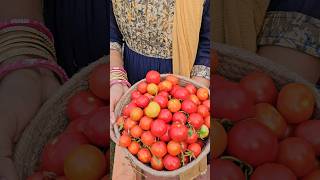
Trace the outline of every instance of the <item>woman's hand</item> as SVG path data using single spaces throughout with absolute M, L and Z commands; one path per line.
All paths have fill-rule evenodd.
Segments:
M 200 83 L 204 85 L 205 85 L 208 89 L 210 85 L 210 81 L 209 80 L 202 77 L 199 77 L 195 76 L 191 78 L 194 80 L 195 80 L 195 81 Z

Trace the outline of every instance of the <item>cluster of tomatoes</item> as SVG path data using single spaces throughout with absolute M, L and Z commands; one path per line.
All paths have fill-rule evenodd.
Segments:
M 107 119 L 109 112 L 109 107 L 107 107 L 107 102 L 109 98 L 107 92 L 107 85 L 108 81 L 107 70 L 107 64 L 102 64 L 96 66 L 89 76 L 89 89 L 76 92 L 68 101 L 66 108 L 66 113 L 70 123 L 62 133 L 46 144 L 42 152 L 41 157 L 39 171 L 30 176 L 27 180 L 32 180 L 55 179 L 64 180 L 68 179 L 73 180 L 86 180 L 91 179 L 100 180 L 104 180 L 108 179 L 109 155 L 108 151 L 109 147 L 109 136 L 107 132 Z
M 169 171 L 175 170 L 197 158 L 200 154 L 209 134 L 210 122 L 210 106 L 209 93 L 206 88 L 197 88 L 192 84 L 188 84 L 184 87 L 179 85 L 179 78 L 173 75 L 169 75 L 161 82 L 160 74 L 156 71 L 149 71 L 146 75 L 146 81 L 138 83 L 136 90 L 131 93 L 131 100 L 129 104 L 125 106 L 121 116 L 117 118 L 117 124 L 121 132 L 119 140 L 119 145 L 128 149 L 129 152 L 134 155 L 143 163 L 150 165 L 153 169 L 161 171 L 165 169 Z
M 243 180 L 247 179 L 256 180 L 268 179 L 277 180 L 293 180 L 298 179 L 307 180 L 320 179 L 320 170 L 317 158 L 320 154 L 320 121 L 314 120 L 315 99 L 314 92 L 306 85 L 299 83 L 290 83 L 285 85 L 278 91 L 272 78 L 266 74 L 261 72 L 252 72 L 244 77 L 238 82 L 230 81 L 219 75 L 213 75 L 212 79 L 213 85 L 213 93 L 212 97 L 213 105 L 213 116 L 215 121 L 213 127 L 213 162 L 211 171 L 211 175 L 216 179 L 223 179 L 228 176 L 231 179 Z

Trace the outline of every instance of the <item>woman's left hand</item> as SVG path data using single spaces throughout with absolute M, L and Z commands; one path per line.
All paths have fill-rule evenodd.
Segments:
M 196 76 L 192 77 L 192 79 L 198 82 L 199 82 L 204 85 L 205 85 L 208 89 L 210 85 L 210 81 L 208 79 L 201 77 Z

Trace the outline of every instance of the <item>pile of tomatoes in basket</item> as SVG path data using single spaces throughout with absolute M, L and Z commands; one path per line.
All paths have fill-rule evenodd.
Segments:
M 232 179 L 243 180 L 247 179 L 254 180 L 293 180 L 297 179 L 308 180 L 320 179 L 320 169 L 318 165 L 318 159 L 320 156 L 320 121 L 315 119 L 315 111 L 316 103 L 314 91 L 308 86 L 301 83 L 292 83 L 286 84 L 278 89 L 270 76 L 262 72 L 253 72 L 248 74 L 238 82 L 234 82 L 218 75 L 212 75 L 213 91 L 212 100 L 214 122 L 213 127 L 213 161 L 211 168 L 211 175 L 216 179 Z
M 89 86 L 89 90 L 81 90 L 75 93 L 68 101 L 66 108 L 66 113 L 69 120 L 69 123 L 67 127 L 62 133 L 46 144 L 41 154 L 39 171 L 30 176 L 27 180 L 59 179 L 60 180 L 66 179 L 73 180 L 87 180 L 91 179 L 100 180 L 104 180 L 108 179 L 109 159 L 109 134 L 107 130 L 107 119 L 109 112 L 109 107 L 107 107 L 107 102 L 109 98 L 107 87 L 109 79 L 108 75 L 107 64 L 98 64 L 93 70 L 89 76 L 88 82 Z
M 149 71 L 146 75 L 146 81 L 140 82 L 135 90 L 131 94 L 131 102 L 123 108 L 122 115 L 117 118 L 117 124 L 120 130 L 121 135 L 119 139 L 119 145 L 128 149 L 129 152 L 137 157 L 141 162 L 151 166 L 155 170 L 164 170 L 173 171 L 183 166 L 199 156 L 208 138 L 210 125 L 210 106 L 209 93 L 206 88 L 196 88 L 193 84 L 189 83 L 184 86 L 180 86 L 179 79 L 173 75 L 169 75 L 161 82 L 160 74 L 156 71 Z

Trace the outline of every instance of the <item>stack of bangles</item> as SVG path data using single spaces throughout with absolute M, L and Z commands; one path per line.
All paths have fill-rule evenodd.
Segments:
M 125 85 L 129 87 L 132 85 L 128 82 L 127 74 L 123 67 L 112 67 L 110 71 L 110 87 L 115 84 L 120 84 Z
M 0 22 L 0 80 L 9 73 L 19 69 L 32 68 L 44 68 L 48 69 L 56 74 L 59 78 L 62 83 L 68 80 L 68 77 L 63 69 L 57 65 L 56 58 L 56 54 L 54 46 L 54 41 L 53 36 L 49 30 L 40 22 L 34 20 L 26 19 L 14 19 L 4 22 Z M 24 57 L 20 59 L 19 57 Z

